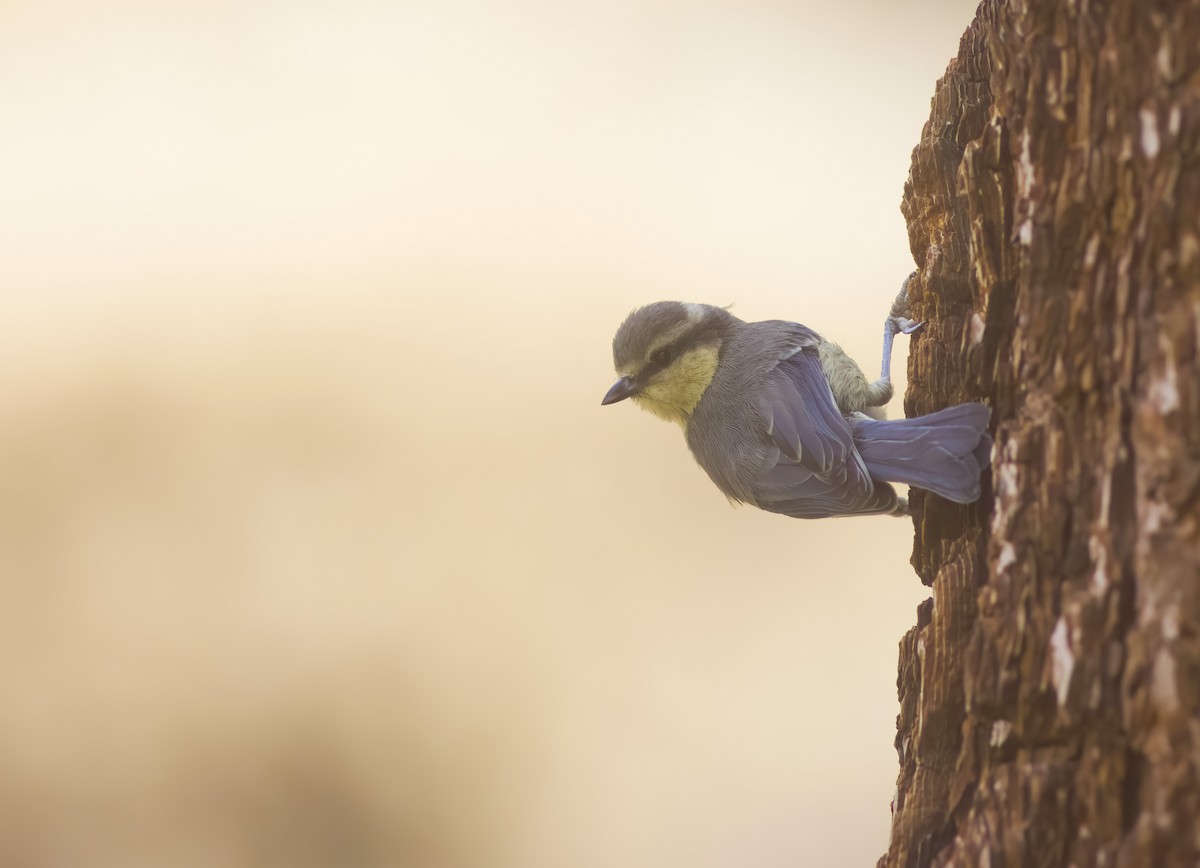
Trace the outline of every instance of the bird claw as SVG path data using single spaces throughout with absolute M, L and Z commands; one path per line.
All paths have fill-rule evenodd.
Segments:
M 916 322 L 908 318 L 900 316 L 889 316 L 886 320 L 886 326 L 893 335 L 899 333 L 910 335 L 920 332 L 924 328 L 925 322 Z

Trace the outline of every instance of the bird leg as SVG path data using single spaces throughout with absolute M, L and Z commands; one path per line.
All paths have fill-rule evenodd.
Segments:
M 828 341 L 822 341 L 818 347 L 822 367 L 837 404 L 844 414 L 865 413 L 871 418 L 884 419 L 886 415 L 884 408 L 893 397 L 894 389 L 890 376 L 890 360 L 894 336 L 898 333 L 912 334 L 921 329 L 924 324 L 914 322 L 906 316 L 909 312 L 907 288 L 913 274 L 904 282 L 885 322 L 882 373 L 879 379 L 869 384 L 859 366 L 845 354 L 841 347 Z
M 924 327 L 924 322 L 916 322 L 906 316 L 910 311 L 908 296 L 908 285 L 917 272 L 913 272 L 905 279 L 885 321 L 881 373 L 881 378 L 872 384 L 872 388 L 881 388 L 886 386 L 890 393 L 891 385 L 890 371 L 892 350 L 894 338 L 897 333 L 914 334 Z

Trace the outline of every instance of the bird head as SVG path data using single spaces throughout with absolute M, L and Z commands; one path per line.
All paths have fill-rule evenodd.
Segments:
M 619 328 L 613 342 L 614 364 L 619 378 L 601 401 L 604 406 L 630 397 L 643 408 L 663 418 L 685 426 L 692 412 L 715 375 L 719 362 L 722 343 L 740 321 L 724 309 L 708 305 L 665 301 L 648 305 L 633 311 Z

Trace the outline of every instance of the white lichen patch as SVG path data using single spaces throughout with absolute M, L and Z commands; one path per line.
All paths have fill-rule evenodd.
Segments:
M 1101 482 L 1101 491 L 1099 513 L 1098 521 L 1101 528 L 1106 530 L 1109 526 L 1109 519 L 1111 514 L 1112 504 L 1112 494 L 1113 474 L 1110 472 L 1104 472 Z
M 923 718 L 925 677 L 919 678 L 917 705 L 918 711 L 916 725 L 916 729 L 918 734 L 923 730 L 924 722 Z M 916 643 L 916 655 L 921 668 L 922 673 L 926 672 L 925 665 L 925 641 L 922 635 Z
M 1170 518 L 1171 512 L 1168 506 L 1160 501 L 1148 500 L 1145 504 L 1142 520 L 1143 531 L 1148 535 L 1153 535 L 1160 531 L 1164 525 L 1164 519 Z
M 1123 163 L 1128 162 L 1133 158 L 1134 152 L 1134 147 L 1132 137 L 1128 135 L 1124 135 L 1121 139 L 1118 154 L 1118 162 Z M 1115 113 L 1110 108 L 1110 117 L 1109 122 L 1111 127 L 1114 123 L 1113 116 Z
M 1091 582 L 1092 586 L 1096 593 L 1102 595 L 1107 588 L 1109 583 L 1107 572 L 1107 548 L 1099 537 L 1094 534 L 1089 537 L 1088 543 L 1089 553 L 1093 567 Z
M 998 720 L 993 723 L 990 739 L 990 745 L 993 747 L 1001 747 L 1007 740 L 1012 731 L 1013 725 L 1010 721 L 1004 720 Z
M 1018 502 L 1019 482 L 1015 443 L 1010 441 L 1002 449 L 998 443 L 993 446 L 992 463 L 995 489 L 995 509 L 993 513 L 992 528 L 994 534 L 998 534 L 1006 525 Z
M 1180 260 L 1182 265 L 1189 266 L 1198 259 L 1200 259 L 1200 237 L 1193 233 L 1185 230 L 1180 234 Z M 1196 317 L 1200 320 L 1200 305 L 1196 306 Z
M 1024 207 L 1027 213 L 1018 230 L 1018 242 L 1024 246 L 1028 246 L 1032 243 L 1033 227 L 1032 216 L 1028 214 L 1028 210 L 1032 208 L 1031 198 L 1036 181 L 1036 171 L 1031 155 L 1031 138 L 1027 129 L 1022 132 L 1020 154 L 1017 165 L 1017 187 L 1019 196 L 1024 202 Z
M 1141 125 L 1141 133 L 1140 142 L 1143 153 L 1150 159 L 1155 159 L 1160 149 L 1160 140 L 1156 113 L 1151 109 L 1142 109 L 1139 113 Z
M 1060 617 L 1055 626 L 1050 638 L 1051 668 L 1051 678 L 1056 690 L 1058 703 L 1061 707 L 1065 704 L 1075 663 L 1071 648 L 1070 631 L 1065 617 Z
M 998 494 L 1006 498 L 1015 498 L 1019 493 L 1018 470 L 1013 454 L 1015 450 L 1010 446 L 1002 455 L 1003 463 L 1000 469 L 999 477 Z
M 982 342 L 984 336 L 986 325 L 985 321 L 979 312 L 974 312 L 969 323 L 969 340 L 971 348 L 977 346 Z
M 1179 409 L 1180 399 L 1175 365 L 1168 359 L 1162 375 L 1153 381 L 1150 388 L 1151 400 L 1158 411 L 1164 415 Z
M 1157 590 L 1155 585 L 1151 584 L 1145 588 L 1145 593 L 1139 595 L 1137 616 L 1138 624 L 1144 628 L 1150 627 L 1158 623 L 1162 593 Z
M 1172 642 L 1178 639 L 1180 634 L 1179 625 L 1179 608 L 1177 604 L 1172 604 L 1167 606 L 1163 614 L 1162 623 L 1162 636 L 1167 642 Z
M 1150 695 L 1152 703 L 1161 711 L 1168 713 L 1176 711 L 1179 707 L 1179 700 L 1176 679 L 1176 665 L 1173 657 L 1166 647 L 1159 649 L 1154 661 L 1150 686 Z
M 997 573 L 1002 572 L 1017 561 L 1015 550 L 1013 546 L 1010 542 L 1005 542 L 1002 546 L 997 559 Z
M 1021 152 L 1017 168 L 1019 195 L 1023 198 L 1030 198 L 1035 178 L 1035 172 L 1031 156 L 1030 147 L 1031 141 L 1028 129 L 1022 131 L 1021 144 Z
M 1156 54 L 1156 65 L 1161 76 L 1168 79 L 1172 78 L 1172 56 L 1171 47 L 1169 42 L 1164 41 L 1160 46 Z

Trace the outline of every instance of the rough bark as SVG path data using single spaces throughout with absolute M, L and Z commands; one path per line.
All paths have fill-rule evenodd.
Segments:
M 900 645 L 898 747 L 901 765 L 890 846 L 880 866 L 1200 866 L 1200 212 L 1200 0 L 984 0 L 933 98 L 931 115 L 914 154 L 902 205 L 920 275 L 910 288 L 915 316 L 929 323 L 911 349 L 906 409 L 911 416 L 965 400 L 984 400 L 994 408 L 993 490 L 967 509 L 914 491 L 915 569 L 934 594 Z

